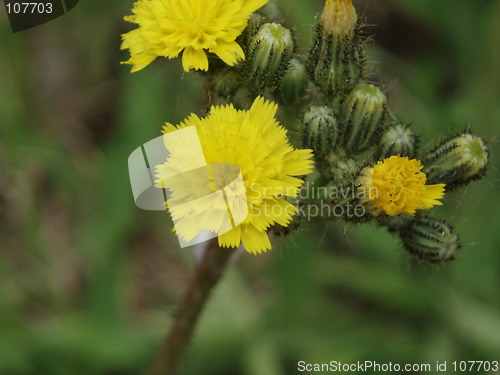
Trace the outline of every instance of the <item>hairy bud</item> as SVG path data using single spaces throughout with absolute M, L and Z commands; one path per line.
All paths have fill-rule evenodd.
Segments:
M 461 248 L 460 240 L 453 227 L 444 221 L 429 217 L 420 217 L 412 221 L 411 224 L 401 231 L 400 234 L 404 247 L 410 254 L 420 260 L 432 263 L 444 262 L 453 260 L 457 251 Z
M 430 150 L 426 155 L 423 161 L 425 167 L 424 171 L 427 175 L 429 183 L 433 183 L 437 182 L 446 184 L 448 190 L 463 185 L 480 178 L 485 175 L 489 161 L 490 154 L 484 140 L 468 132 L 448 138 Z
M 241 78 L 238 72 L 234 68 L 230 67 L 223 67 L 215 72 L 210 78 L 210 82 L 214 93 L 222 98 L 226 99 L 234 95 L 241 86 Z
M 357 26 L 357 16 L 351 0 L 327 0 L 321 19 L 316 28 L 314 44 L 309 53 L 308 66 L 308 72 L 311 79 L 324 94 L 330 97 L 337 97 L 345 95 L 356 83 L 363 79 L 365 73 L 364 40 L 361 34 L 362 27 Z
M 351 92 L 347 97 L 343 109 L 343 118 L 345 125 L 344 145 L 348 152 L 359 153 L 366 150 L 372 146 L 377 142 L 383 127 L 386 111 L 387 97 L 379 88 L 373 85 L 364 83 L 359 83 Z
M 303 121 L 304 125 L 303 146 L 314 150 L 314 153 L 317 158 L 324 158 L 328 156 L 337 143 L 339 135 L 339 130 L 338 123 L 335 117 L 333 110 L 325 106 L 313 106 L 305 113 Z
M 418 148 L 419 140 L 416 134 L 412 131 L 408 125 L 398 124 L 390 127 L 382 133 L 376 154 L 376 159 L 381 160 L 394 155 L 405 156 L 411 158 L 415 158 Z
M 296 59 L 291 59 L 288 67 L 281 81 L 280 100 L 284 105 L 300 105 L 305 96 L 308 84 L 308 80 L 305 67 L 303 63 Z
M 258 31 L 253 37 L 250 42 L 248 56 L 246 64 L 247 76 L 250 83 L 258 90 L 268 87 L 274 89 L 279 83 L 287 68 L 295 48 L 294 39 L 291 31 L 279 24 L 275 23 L 267 23 L 262 25 Z

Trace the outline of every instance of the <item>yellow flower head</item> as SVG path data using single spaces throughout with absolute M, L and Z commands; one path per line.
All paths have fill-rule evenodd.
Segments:
M 357 14 L 351 0 L 326 0 L 324 10 L 321 19 L 322 24 L 325 31 L 336 36 L 341 37 L 351 34 L 355 27 L 357 22 Z
M 122 49 L 130 49 L 131 58 L 124 63 L 133 65 L 132 72 L 139 71 L 148 65 L 158 57 L 175 58 L 183 51 L 182 65 L 185 71 L 192 69 L 208 71 L 208 59 L 205 51 L 213 52 L 227 64 L 232 66 L 245 58 L 243 51 L 235 40 L 243 31 L 252 12 L 266 4 L 269 0 L 138 0 L 132 9 L 133 15 L 125 17 L 126 21 L 137 24 L 139 27 L 123 35 Z
M 267 233 L 270 226 L 276 223 L 287 227 L 296 211 L 296 207 L 283 198 L 297 196 L 304 180 L 293 176 L 301 176 L 311 173 L 313 168 L 312 150 L 304 149 L 295 149 L 289 144 L 286 131 L 275 118 L 277 105 L 258 96 L 249 110 L 237 110 L 231 105 L 213 106 L 208 116 L 200 118 L 193 113 L 179 125 L 166 124 L 162 133 L 167 133 L 191 126 L 195 126 L 206 163 L 223 163 L 235 165 L 240 169 L 245 189 L 248 214 L 241 223 L 229 231 L 218 236 L 219 245 L 225 247 L 238 247 L 241 243 L 247 251 L 255 254 L 269 250 L 271 246 Z M 176 145 L 173 145 L 174 150 L 165 163 L 156 167 L 156 181 L 166 180 L 166 176 L 175 174 L 175 170 L 181 170 L 186 161 L 190 162 L 185 145 L 177 145 L 184 150 L 182 154 L 175 151 Z M 176 225 L 177 234 L 189 241 L 198 231 L 191 228 L 201 225 L 180 217 Z M 216 223 L 221 220 L 213 215 L 206 222 L 203 229 L 217 233 Z M 198 182 L 192 179 L 190 183 L 192 191 L 199 190 Z M 193 194 L 180 191 L 173 194 Z M 240 192 L 234 192 L 235 197 Z M 219 206 L 225 206 L 222 201 Z
M 414 216 L 417 209 L 428 209 L 436 205 L 443 205 L 438 199 L 444 197 L 444 190 L 445 184 L 425 185 L 427 179 L 426 174 L 420 171 L 423 167 L 420 161 L 398 156 L 392 156 L 382 161 L 380 161 L 373 167 L 365 168 L 361 175 L 359 181 L 367 196 L 367 200 L 376 213 L 380 213 L 383 211 L 390 216 L 394 216 L 403 213 L 407 215 Z

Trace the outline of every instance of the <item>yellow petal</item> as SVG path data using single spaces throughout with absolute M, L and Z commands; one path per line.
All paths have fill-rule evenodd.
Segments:
M 249 13 L 251 13 L 255 11 L 265 5 L 269 0 L 248 0 L 244 2 L 244 6 L 243 11 Z
M 229 248 L 229 247 L 234 248 L 238 247 L 240 245 L 241 241 L 241 225 L 238 225 L 238 226 L 227 232 L 218 236 L 218 240 L 219 246 Z
M 131 72 L 133 73 L 143 69 L 151 63 L 156 59 L 156 56 L 145 53 L 141 53 L 141 54 L 132 55 L 130 59 L 125 62 L 120 63 L 122 64 L 126 64 L 133 65 Z
M 293 150 L 288 156 L 287 160 L 285 161 L 284 172 L 285 173 L 292 176 L 296 176 L 305 175 L 311 173 L 313 169 L 313 163 L 311 159 L 313 156 L 313 151 L 309 149 L 300 149 L 298 150 Z
M 191 69 L 201 70 L 206 71 L 208 70 L 208 59 L 205 52 L 202 50 L 196 50 L 189 47 L 184 50 L 182 58 L 182 64 L 185 71 L 187 72 Z
M 442 202 L 437 200 L 443 198 L 445 190 L 445 184 L 438 184 L 436 185 L 426 185 L 419 204 L 419 209 L 428 209 L 436 205 L 442 205 Z
M 242 243 L 246 251 L 250 253 L 257 254 L 264 252 L 272 248 L 268 236 L 266 232 L 257 230 L 253 225 L 249 224 L 250 225 L 242 225 L 242 230 L 241 237 Z
M 230 42 L 218 41 L 217 46 L 209 50 L 216 54 L 220 58 L 228 65 L 233 66 L 239 61 L 246 59 L 243 51 L 239 44 L 235 42 Z

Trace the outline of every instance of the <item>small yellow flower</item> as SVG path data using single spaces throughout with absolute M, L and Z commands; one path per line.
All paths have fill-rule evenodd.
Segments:
M 383 212 L 391 217 L 402 213 L 413 217 L 418 209 L 429 209 L 436 205 L 443 205 L 439 200 L 444 196 L 444 190 L 445 184 L 425 185 L 427 179 L 426 174 L 420 171 L 423 167 L 419 160 L 396 156 L 392 156 L 382 161 L 380 161 L 373 167 L 369 167 L 364 169 L 359 180 L 361 186 L 366 194 L 366 198 L 369 207 L 373 209 L 375 214 L 379 214 Z
M 323 28 L 326 32 L 334 35 L 335 36 L 342 37 L 351 34 L 355 27 L 357 22 L 357 14 L 351 0 L 326 0 L 324 10 L 321 17 Z
M 158 57 L 175 58 L 183 51 L 182 62 L 185 71 L 192 69 L 208 71 L 208 61 L 206 50 L 214 53 L 227 64 L 232 66 L 245 58 L 243 50 L 235 41 L 245 28 L 251 13 L 266 4 L 269 0 L 138 0 L 132 10 L 133 15 L 125 17 L 126 21 L 137 24 L 139 27 L 123 35 L 121 49 L 129 49 L 131 56 L 129 60 L 123 63 L 133 65 L 132 72 L 139 71 L 151 63 Z
M 222 220 L 213 214 L 205 223 L 195 222 L 192 214 L 177 218 L 176 231 L 185 241 L 189 241 L 201 230 L 208 230 L 215 233 L 224 233 L 218 236 L 219 245 L 225 247 L 238 247 L 241 243 L 247 251 L 255 254 L 267 251 L 272 248 L 266 231 L 275 223 L 287 227 L 298 209 L 284 198 L 296 197 L 304 180 L 293 176 L 302 176 L 311 173 L 313 168 L 312 149 L 295 149 L 289 144 L 286 131 L 275 118 L 278 106 L 258 96 L 249 110 L 237 110 L 231 105 L 213 106 L 205 119 L 192 114 L 179 125 L 166 124 L 162 132 L 167 133 L 195 125 L 206 163 L 223 163 L 235 165 L 240 169 L 246 192 L 246 203 L 248 207 L 248 215 L 241 223 L 225 233 L 221 232 L 215 226 Z M 171 175 L 184 170 L 187 162 L 190 170 L 194 167 L 189 145 L 178 144 L 166 162 L 156 167 L 156 181 L 164 181 Z M 181 184 L 181 188 L 175 188 L 172 195 L 186 195 L 193 196 L 207 183 L 188 176 L 191 181 Z M 187 209 L 201 212 L 205 207 L 189 205 Z M 224 202 L 208 202 L 212 205 L 219 204 L 220 212 L 225 212 Z M 232 196 L 236 197 L 240 192 L 233 192 Z

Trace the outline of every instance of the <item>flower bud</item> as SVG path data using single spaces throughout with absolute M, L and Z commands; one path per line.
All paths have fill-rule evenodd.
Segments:
M 340 38 L 353 33 L 357 22 L 357 16 L 356 11 L 352 3 L 352 0 L 326 0 L 325 7 L 321 17 L 321 23 L 325 32 Z
M 438 182 L 447 184 L 447 190 L 463 185 L 480 178 L 485 174 L 489 161 L 489 151 L 484 140 L 468 132 L 449 138 L 440 143 L 427 153 L 423 161 L 425 167 L 423 171 L 427 174 L 428 179 L 431 183 Z
M 358 36 L 353 39 L 346 38 L 337 41 L 332 35 L 325 35 L 320 24 L 316 31 L 315 40 L 312 48 L 309 53 L 308 65 L 307 65 L 310 78 L 321 91 L 326 95 L 332 97 L 349 91 L 358 82 L 365 76 L 365 70 L 364 47 Z
M 379 88 L 373 85 L 364 83 L 359 83 L 346 98 L 343 108 L 343 119 L 346 125 L 344 142 L 345 148 L 348 152 L 359 153 L 366 150 L 372 146 L 377 142 L 383 128 L 386 111 L 386 107 L 387 97 Z
M 257 34 L 261 26 L 267 22 L 267 18 L 259 12 L 255 12 L 251 14 L 246 27 L 242 33 L 238 38 L 238 42 L 242 47 L 246 55 L 248 54 L 249 46 L 253 37 Z
M 400 232 L 400 235 L 405 249 L 412 255 L 420 260 L 432 263 L 444 262 L 453 260 L 457 251 L 461 248 L 460 240 L 453 227 L 444 221 L 429 217 L 422 217 L 414 219 L 411 224 Z
M 288 66 L 295 47 L 293 35 L 290 30 L 277 23 L 267 23 L 261 26 L 259 30 L 252 39 L 249 46 L 249 53 L 246 66 L 248 81 L 253 84 L 255 89 L 259 90 L 265 87 L 274 88 L 277 86 Z
M 274 0 L 270 0 L 268 3 L 258 10 L 258 12 L 266 17 L 269 21 L 274 22 L 278 22 L 282 20 L 283 20 L 283 16 L 279 7 L 278 6 L 277 2 Z
M 313 149 L 315 156 L 320 159 L 327 157 L 334 148 L 337 143 L 339 135 L 339 126 L 334 114 L 333 110 L 326 106 L 313 106 L 305 113 L 303 121 L 304 125 L 303 145 L 304 147 Z
M 215 94 L 225 99 L 232 97 L 241 86 L 241 78 L 239 73 L 234 68 L 230 67 L 222 67 L 221 69 L 217 70 L 213 74 L 210 79 L 211 86 Z
M 416 134 L 411 130 L 409 126 L 400 124 L 389 127 L 385 132 L 383 132 L 379 142 L 378 149 L 376 153 L 376 159 L 381 160 L 394 155 L 405 156 L 410 158 L 414 158 L 417 152 L 419 140 Z
M 308 70 L 311 79 L 324 94 L 331 97 L 348 92 L 358 82 L 365 76 L 364 40 L 361 34 L 361 28 L 356 26 L 357 16 L 351 0 L 327 0 L 320 22 L 316 28 L 314 44 L 309 53 Z
M 286 105 L 298 105 L 302 102 L 306 92 L 308 84 L 308 80 L 305 67 L 303 63 L 296 59 L 291 59 L 288 68 L 281 81 L 280 96 L 281 102 Z
M 323 163 L 315 163 L 319 170 L 320 169 L 322 173 L 327 179 L 336 183 L 341 183 L 347 180 L 352 180 L 354 176 L 358 174 L 360 170 L 360 165 L 358 161 L 347 156 L 344 151 L 337 147 L 334 152 L 330 152 L 326 159 L 325 167 L 323 168 Z

